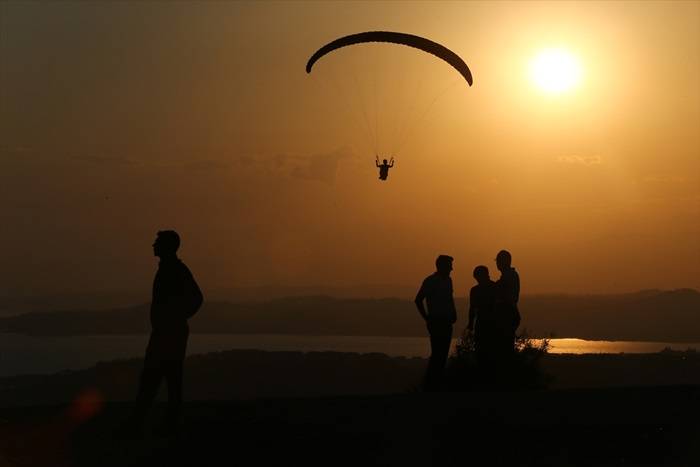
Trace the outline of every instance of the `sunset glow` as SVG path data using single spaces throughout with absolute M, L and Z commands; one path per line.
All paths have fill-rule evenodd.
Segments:
M 576 57 L 564 49 L 548 49 L 540 52 L 533 59 L 530 65 L 530 74 L 533 81 L 539 89 L 551 94 L 557 94 L 568 91 L 574 88 L 579 84 L 581 76 L 581 65 Z
M 413 289 L 438 251 L 455 256 L 455 283 L 465 295 L 477 263 L 494 269 L 493 252 L 510 247 L 527 277 L 527 292 L 608 293 L 653 288 L 700 288 L 700 86 L 699 2 L 307 2 L 101 2 L 93 8 L 82 2 L 0 2 L 0 181 L 5 193 L 0 202 L 6 221 L 0 234 L 0 257 L 6 271 L 0 295 L 64 294 L 111 288 L 139 293 L 152 278 L 151 236 L 160 228 L 175 228 L 184 238 L 182 256 L 211 290 L 270 285 L 349 287 L 395 283 Z M 345 35 L 382 29 L 418 35 L 443 45 L 465 61 L 473 75 L 473 86 L 447 61 L 412 46 L 375 42 L 343 47 L 323 57 L 307 74 L 307 60 L 322 46 Z M 379 180 L 376 159 L 397 161 L 386 184 Z
M 0 465 L 116 467 L 255 465 L 349 466 L 506 465 L 700 465 L 700 129 L 700 0 L 516 0 L 54 1 L 0 0 L 0 432 Z

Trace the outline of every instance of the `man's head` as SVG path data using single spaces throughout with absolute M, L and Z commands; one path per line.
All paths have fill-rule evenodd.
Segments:
M 446 255 L 439 255 L 435 262 L 438 273 L 445 275 L 449 275 L 452 270 L 453 257 Z
M 480 265 L 475 268 L 473 272 L 473 276 L 479 284 L 487 283 L 490 279 L 489 271 L 487 267 L 483 265 Z
M 386 164 L 388 163 L 387 159 L 383 159 L 383 164 L 387 165 Z
M 497 267 L 499 271 L 503 271 L 511 267 L 511 259 L 512 261 L 511 254 L 506 250 L 500 250 L 496 257 L 496 261 Z
M 180 238 L 176 231 L 170 230 L 159 231 L 153 245 L 154 256 L 161 257 L 174 256 L 176 253 L 180 245 Z

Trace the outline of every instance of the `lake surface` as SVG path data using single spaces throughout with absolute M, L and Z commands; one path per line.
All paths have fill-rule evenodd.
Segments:
M 36 337 L 14 334 L 0 334 L 0 376 L 27 374 L 54 373 L 62 370 L 87 368 L 98 362 L 143 356 L 148 339 L 147 335 L 46 337 Z M 216 334 L 192 334 L 188 344 L 188 355 L 235 349 L 253 349 L 273 351 L 331 351 L 364 353 L 377 352 L 392 356 L 427 357 L 430 351 L 427 338 L 409 337 L 351 336 L 250 335 Z M 554 353 L 653 353 L 668 347 L 678 350 L 693 348 L 700 349 L 700 343 L 627 342 L 619 341 L 589 341 L 578 339 L 552 339 L 550 351 Z

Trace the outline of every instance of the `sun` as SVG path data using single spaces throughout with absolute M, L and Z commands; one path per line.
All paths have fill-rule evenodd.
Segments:
M 556 48 L 552 48 L 543 50 L 534 57 L 530 63 L 530 76 L 535 85 L 541 90 L 550 94 L 560 94 L 574 88 L 579 84 L 581 77 L 581 67 L 577 57 L 564 49 Z

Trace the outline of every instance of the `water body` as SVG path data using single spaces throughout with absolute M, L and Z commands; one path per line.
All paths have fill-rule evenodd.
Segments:
M 62 370 L 87 368 L 101 361 L 139 357 L 143 356 L 148 339 L 148 335 L 45 337 L 36 337 L 14 334 L 0 334 L 0 377 L 22 374 L 56 373 Z M 272 351 L 330 351 L 363 353 L 378 352 L 392 356 L 427 357 L 429 353 L 428 338 L 367 336 L 320 336 L 276 335 L 192 334 L 188 346 L 188 355 L 235 349 L 254 349 Z M 578 339 L 552 339 L 550 351 L 554 353 L 653 353 L 668 347 L 677 350 L 692 348 L 700 349 L 700 343 L 631 342 L 617 341 L 590 341 Z

